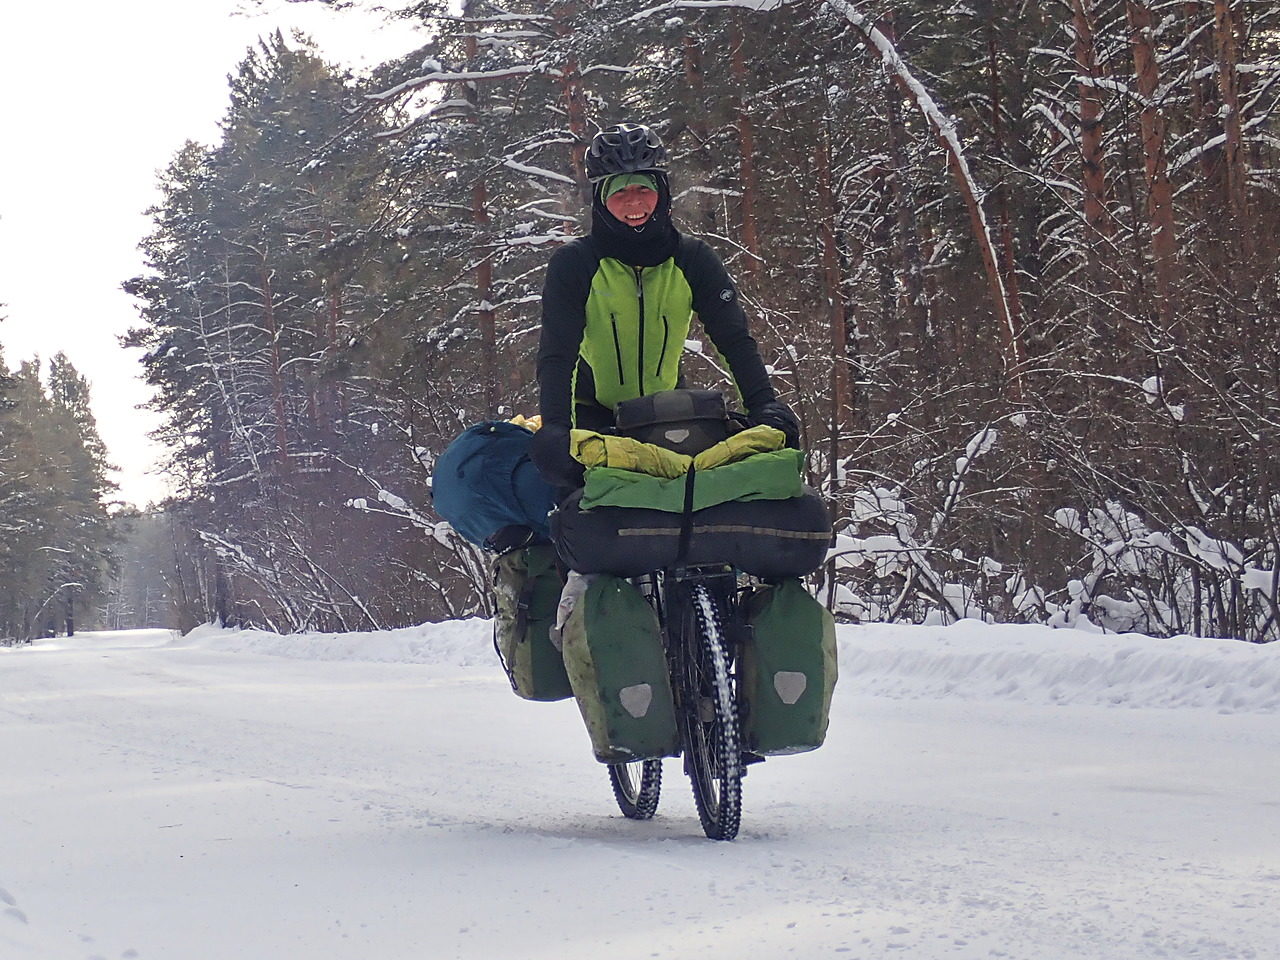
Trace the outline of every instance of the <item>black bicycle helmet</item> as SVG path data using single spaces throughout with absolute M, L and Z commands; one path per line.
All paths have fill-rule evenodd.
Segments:
M 586 153 L 585 164 L 588 177 L 594 181 L 613 175 L 663 169 L 667 162 L 667 151 L 658 135 L 648 125 L 624 123 L 606 128 L 595 135 Z

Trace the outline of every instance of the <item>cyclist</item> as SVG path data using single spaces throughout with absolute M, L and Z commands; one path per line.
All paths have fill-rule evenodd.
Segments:
M 729 367 L 751 423 L 781 428 L 791 446 L 798 446 L 799 425 L 792 411 L 777 398 L 742 309 L 735 286 L 718 255 L 701 239 L 681 233 L 672 222 L 666 148 L 656 133 L 644 124 L 622 123 L 596 133 L 586 153 L 586 170 L 593 187 L 591 231 L 557 250 L 549 262 L 543 293 L 541 333 L 537 364 L 542 424 L 533 441 L 531 457 L 547 480 L 561 489 L 581 487 L 582 467 L 569 454 L 569 431 L 573 425 L 597 431 L 611 426 L 616 403 L 678 386 L 682 351 L 694 314 Z

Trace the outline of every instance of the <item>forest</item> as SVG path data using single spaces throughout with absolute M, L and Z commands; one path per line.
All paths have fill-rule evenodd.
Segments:
M 97 624 L 110 592 L 115 547 L 124 519 L 109 516 L 107 501 L 115 487 L 107 478 L 110 465 L 89 404 L 89 385 L 61 352 L 46 365 L 38 361 L 23 362 L 16 371 L 10 371 L 0 353 L 0 643 L 75 632 L 77 624 Z
M 219 143 L 183 145 L 164 172 L 142 274 L 127 281 L 140 316 L 125 345 L 140 348 L 180 493 L 151 521 L 174 557 L 169 586 L 184 628 L 212 619 L 285 631 L 383 628 L 490 612 L 488 560 L 431 512 L 433 460 L 466 425 L 536 411 L 533 369 L 543 268 L 554 248 L 582 232 L 590 204 L 582 151 L 596 129 L 623 120 L 651 123 L 669 145 L 677 222 L 716 247 L 735 277 L 775 384 L 802 421 L 809 476 L 837 517 L 836 547 L 812 585 L 843 620 L 941 622 L 972 618 L 1269 641 L 1280 638 L 1280 357 L 1275 223 L 1279 184 L 1280 4 L 1269 0 L 974 0 L 970 3 L 740 0 L 423 1 L 402 11 L 424 25 L 424 47 L 359 77 L 329 63 L 305 37 L 266 36 L 234 70 Z M 698 385 L 730 387 L 713 349 L 691 338 L 683 369 Z

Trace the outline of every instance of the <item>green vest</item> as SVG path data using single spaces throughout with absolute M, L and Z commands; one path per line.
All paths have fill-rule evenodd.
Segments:
M 592 281 L 586 305 L 586 324 L 580 352 L 594 374 L 596 401 L 609 409 L 622 401 L 676 387 L 681 354 L 690 329 L 693 312 L 691 287 L 673 258 L 653 267 L 633 267 L 611 258 L 602 258 Z

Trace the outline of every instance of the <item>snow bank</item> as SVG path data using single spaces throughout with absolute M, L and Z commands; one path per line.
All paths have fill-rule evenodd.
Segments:
M 1256 645 L 1239 641 L 1186 637 L 1158 639 L 1136 634 L 1104 634 L 1034 625 L 996 625 L 966 619 L 948 627 L 876 624 L 840 628 L 840 683 L 864 693 L 892 698 L 942 698 L 1012 700 L 1048 704 L 1213 709 L 1223 713 L 1267 713 L 1280 711 L 1280 644 Z
M 1045 704 L 1211 709 L 1223 713 L 1280 713 L 1280 644 L 1256 645 L 1236 641 L 1182 637 L 1158 639 L 1136 634 L 1106 634 L 1033 625 L 991 624 L 968 619 L 947 627 L 882 624 L 839 627 L 841 692 L 896 698 L 1018 701 Z M 500 671 L 491 643 L 491 621 L 474 618 L 381 632 L 289 635 L 201 627 L 175 643 L 228 652 L 261 654 L 298 659 L 406 663 Z
M 198 627 L 174 644 L 235 653 L 249 653 L 308 660 L 407 663 L 468 668 L 477 667 L 498 667 L 492 644 L 492 628 L 490 620 L 466 619 L 384 631 L 327 634 L 309 633 L 283 635 L 257 630 L 237 630 L 208 625 Z

